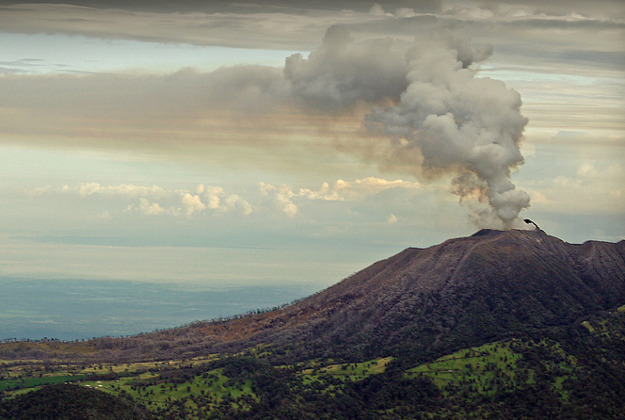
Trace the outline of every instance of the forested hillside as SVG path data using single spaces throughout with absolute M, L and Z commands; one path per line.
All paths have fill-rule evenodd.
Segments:
M 432 416 L 442 418 L 621 418 L 625 406 L 625 306 L 616 311 L 604 312 L 559 329 L 542 331 L 459 350 L 420 364 L 413 364 L 407 359 L 393 357 L 345 363 L 330 359 L 316 359 L 289 365 L 276 364 L 276 359 L 269 349 L 256 349 L 234 356 L 213 356 L 201 359 L 125 364 L 74 365 L 27 362 L 2 365 L 2 379 L 0 383 L 4 398 L 0 408 L 0 418 L 15 419 L 39 418 L 32 413 L 54 418 L 145 418 L 188 419 L 221 418 L 297 418 L 318 419 L 363 418 L 416 418 Z M 59 380 L 81 385 L 41 385 Z M 108 417 L 102 414 L 108 405 L 115 407 Z M 84 417 L 85 413 L 98 413 L 97 417 Z M 60 412 L 66 413 L 67 417 L 54 417 Z M 32 393 L 22 394 L 27 389 L 33 389 Z

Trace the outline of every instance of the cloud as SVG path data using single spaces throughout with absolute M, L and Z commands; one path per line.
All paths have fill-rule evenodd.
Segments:
M 184 16 L 166 8 L 142 6 L 130 13 L 121 5 L 107 8 L 60 5 L 15 5 L 4 7 L 0 25 L 8 30 L 27 31 L 39 28 L 93 36 L 207 44 L 269 48 L 276 45 L 276 37 L 288 38 L 288 46 L 312 47 L 311 40 L 321 39 L 321 28 L 329 27 L 320 45 L 308 55 L 296 54 L 286 58 L 283 68 L 251 65 L 226 68 L 207 73 L 187 69 L 168 75 L 133 74 L 36 77 L 9 75 L 0 78 L 0 95 L 6 99 L 6 110 L 0 118 L 8 138 L 64 138 L 65 142 L 98 147 L 125 147 L 171 151 L 190 159 L 220 148 L 239 159 L 266 145 L 278 156 L 289 153 L 295 143 L 286 132 L 317 134 L 318 142 L 296 144 L 312 156 L 331 142 L 341 149 L 402 177 L 417 176 L 423 183 L 440 176 L 453 178 L 452 190 L 465 201 L 476 198 L 490 204 L 498 226 L 509 226 L 523 209 L 529 207 L 529 196 L 512 184 L 511 175 L 525 161 L 518 148 L 527 121 L 521 113 L 520 95 L 500 82 L 480 76 L 480 65 L 493 51 L 483 44 L 485 39 L 493 39 L 499 57 L 511 58 L 514 64 L 531 62 L 543 72 L 558 71 L 562 59 L 575 63 L 571 71 L 582 73 L 601 64 L 602 72 L 622 68 L 623 11 L 615 1 L 602 1 L 591 7 L 582 2 L 552 2 L 424 2 L 408 8 L 403 2 L 381 2 L 336 13 L 335 6 L 305 12 L 280 1 L 275 13 L 253 12 L 247 6 L 197 10 Z M 178 205 L 187 215 L 228 206 L 219 193 L 206 198 L 197 192 Z M 278 191 L 284 212 L 293 216 L 298 213 L 298 192 Z M 328 185 L 327 190 L 307 191 L 308 196 L 332 201 L 344 196 Z M 363 116 L 369 138 L 355 142 Z M 462 26 L 456 36 L 447 35 L 441 28 Z M 480 40 L 474 44 L 464 41 L 466 34 Z M 338 118 L 351 122 L 339 128 Z M 367 38 L 380 32 L 386 36 Z M 181 139 L 187 147 L 177 146 Z M 33 124 L 32 114 L 39 116 Z
M 53 190 L 51 185 L 47 185 L 42 187 L 37 187 L 26 191 L 26 194 L 32 197 L 41 196 L 49 193 Z
M 333 24 L 363 25 L 375 18 L 361 2 L 350 2 L 349 6 L 340 11 L 331 6 L 333 2 L 322 3 L 314 2 L 307 7 L 291 2 L 284 2 L 277 7 L 268 4 L 264 7 L 256 8 L 234 7 L 225 1 L 220 4 L 211 1 L 203 8 L 196 1 L 192 11 L 181 12 L 150 6 L 136 8 L 125 3 L 94 6 L 88 5 L 54 4 L 14 4 L 2 6 L 0 17 L 0 28 L 6 31 L 24 33 L 60 33 L 102 38 L 123 39 L 134 39 L 146 41 L 228 46 L 233 47 L 305 50 L 312 49 L 327 27 Z M 437 0 L 425 0 L 420 10 L 430 12 L 436 8 Z M 309 6 L 316 10 L 304 12 Z M 394 10 L 392 2 L 389 9 Z
M 160 215 L 165 213 L 165 209 L 164 209 L 157 203 L 150 203 L 145 197 L 139 197 L 139 203 L 140 201 L 139 209 L 143 214 L 148 215 Z
M 604 217 L 625 212 L 625 191 L 623 187 L 625 180 L 625 172 L 621 163 L 613 157 L 614 147 L 605 149 L 606 156 L 593 160 L 589 160 L 583 156 L 577 157 L 573 155 L 566 156 L 567 159 L 573 162 L 572 168 L 565 168 L 556 172 L 558 175 L 551 177 L 541 177 L 533 182 L 532 191 L 533 202 L 540 211 L 548 210 L 554 212 L 578 214 L 588 213 L 598 217 Z
M 608 180 L 623 179 L 624 175 L 623 169 L 620 165 L 616 164 L 612 164 L 603 169 L 597 169 L 595 162 L 587 161 L 582 164 L 579 168 L 577 172 L 578 176 L 588 179 L 595 180 Z
M 151 216 L 194 216 L 209 212 L 213 214 L 235 213 L 244 216 L 248 216 L 257 210 L 273 208 L 290 217 L 296 216 L 300 211 L 298 203 L 309 201 L 321 201 L 353 202 L 365 200 L 387 190 L 419 191 L 424 187 L 419 183 L 399 179 L 389 180 L 373 177 L 367 177 L 349 182 L 341 179 L 332 183 L 324 182 L 318 189 L 300 188 L 293 188 L 285 184 L 278 186 L 262 182 L 258 183 L 258 189 L 261 194 L 260 200 L 252 194 L 248 197 L 244 197 L 237 193 L 227 193 L 223 187 L 200 184 L 194 190 L 184 189 L 168 189 L 158 186 L 148 186 L 126 184 L 116 185 L 105 185 L 95 182 L 88 182 L 73 186 L 65 185 L 59 189 L 48 186 L 35 188 L 25 191 L 30 197 L 37 197 L 45 195 L 72 194 L 86 201 L 96 196 L 110 199 L 112 203 L 123 202 L 124 212 L 135 213 Z M 107 211 L 110 218 L 112 211 L 109 207 Z
M 327 183 L 323 183 L 321 187 L 317 190 L 313 190 L 302 188 L 298 193 L 293 195 L 316 200 L 337 201 L 353 201 L 362 199 L 365 197 L 377 194 L 385 190 L 398 188 L 416 190 L 424 187 L 418 182 L 412 182 L 399 179 L 395 180 L 387 180 L 375 177 L 366 177 L 368 178 L 358 179 L 353 182 L 348 182 L 341 179 L 337 180 L 332 187 Z
M 482 6 L 485 10 L 489 10 L 498 16 L 506 16 L 522 18 L 534 16 L 538 17 L 556 19 L 591 19 L 602 20 L 621 19 L 625 17 L 625 12 L 620 1 L 616 0 L 601 0 L 591 3 L 580 0 L 559 0 L 547 2 L 536 0 L 511 0 L 505 1 L 487 0 L 480 2 Z
M 140 196 L 147 196 L 158 197 L 167 193 L 163 188 L 156 186 L 150 186 L 152 187 L 125 184 L 104 186 L 99 183 L 94 182 L 84 183 L 77 187 L 72 188 L 67 185 L 63 187 L 63 191 L 76 190 L 82 197 L 96 194 L 109 195 L 126 195 L 131 197 Z
M 270 197 L 273 201 L 275 206 L 288 216 L 293 217 L 299 213 L 299 207 L 297 203 L 302 203 L 309 201 L 350 202 L 361 201 L 369 198 L 387 190 L 396 189 L 410 190 L 414 191 L 424 188 L 420 183 L 401 180 L 389 180 L 373 177 L 368 177 L 350 182 L 339 179 L 332 185 L 327 182 L 322 183 L 321 187 L 315 190 L 307 188 L 294 189 L 287 185 L 276 186 L 269 184 L 263 182 L 259 183 L 259 189 L 265 197 Z
M 230 194 L 225 200 L 225 207 L 226 211 L 232 210 L 236 210 L 242 214 L 246 216 L 251 214 L 254 210 L 254 206 L 240 196 L 236 194 Z
M 548 22 L 590 20 L 601 22 L 622 21 L 625 13 L 619 0 L 581 1 L 508 1 L 452 2 L 433 0 L 417 1 L 380 1 L 373 3 L 350 1 L 324 2 L 303 2 L 263 1 L 252 7 L 252 3 L 214 2 L 173 2 L 167 6 L 159 2 L 107 2 L 82 1 L 80 5 L 46 3 L 14 4 L 4 5 L 0 14 L 0 27 L 7 31 L 26 33 L 45 32 L 108 38 L 136 39 L 149 41 L 231 46 L 236 47 L 308 50 L 313 48 L 327 27 L 333 24 L 349 26 L 351 30 L 369 36 L 382 33 L 406 37 L 408 27 L 414 34 L 425 21 L 440 26 L 459 21 L 466 25 L 488 19 L 489 25 L 505 24 L 515 21 L 543 20 Z
M 185 210 L 187 216 L 191 216 L 195 212 L 204 210 L 208 207 L 203 203 L 198 195 L 193 195 L 189 193 L 184 193 L 181 198 L 181 201 Z
M 254 206 L 237 194 L 227 194 L 222 186 L 197 185 L 195 192 L 185 189 L 170 190 L 159 186 L 148 186 L 126 184 L 116 185 L 105 185 L 95 182 L 88 182 L 75 186 L 64 185 L 59 191 L 50 186 L 40 187 L 27 190 L 26 194 L 33 197 L 57 194 L 75 194 L 84 199 L 97 196 L 110 198 L 114 202 L 121 200 L 126 201 L 125 212 L 137 212 L 144 215 L 153 216 L 179 216 L 184 215 L 188 217 L 208 211 L 215 213 L 225 213 L 234 212 L 246 216 L 254 212 Z M 109 219 L 112 213 L 106 211 Z

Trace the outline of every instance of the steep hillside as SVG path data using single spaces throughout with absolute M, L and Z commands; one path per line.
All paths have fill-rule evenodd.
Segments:
M 270 345 L 274 354 L 281 354 L 286 361 L 304 360 L 315 357 L 329 357 L 359 360 L 390 356 L 397 356 L 415 361 L 430 359 L 463 348 L 539 330 L 560 328 L 598 311 L 612 309 L 625 303 L 625 241 L 614 243 L 590 241 L 580 245 L 567 243 L 540 230 L 528 231 L 515 230 L 503 231 L 483 230 L 469 237 L 452 239 L 426 249 L 410 248 L 388 259 L 380 261 L 325 290 L 281 309 L 223 320 L 199 322 L 184 327 L 124 338 L 101 338 L 80 344 L 82 357 L 94 359 L 123 360 L 160 359 L 201 356 L 212 353 L 237 352 L 256 345 Z M 47 342 L 42 344 L 10 343 L 0 347 L 0 356 L 7 358 L 18 356 L 73 358 L 76 354 L 69 343 Z
M 528 329 L 570 324 L 576 318 L 600 309 L 607 309 L 625 301 L 625 241 L 617 245 L 593 242 L 579 246 L 567 244 L 540 231 L 482 231 L 472 237 L 455 239 L 425 250 L 409 249 L 387 260 L 377 263 L 329 289 L 278 313 L 274 323 L 281 321 L 288 325 L 290 319 L 307 319 L 303 323 L 289 329 L 292 337 L 302 339 L 306 344 L 295 348 L 302 352 L 322 353 L 330 346 L 332 353 L 351 354 L 360 352 L 362 357 L 380 356 L 379 351 L 411 351 L 429 353 L 438 349 L 460 348 Z M 265 335 L 272 341 L 288 342 L 288 337 L 283 338 L 272 331 Z
M 135 338 L 115 340 L 106 339 L 97 343 L 100 348 L 136 350 L 141 340 L 141 353 L 155 356 L 181 351 L 188 355 L 199 355 L 207 352 L 238 350 L 252 345 L 267 344 L 284 350 L 292 358 L 326 357 L 365 358 L 403 354 L 419 359 L 537 329 L 563 326 L 591 313 L 612 308 L 625 302 L 625 240 L 615 244 L 591 241 L 580 245 L 566 243 L 541 231 L 499 231 L 483 230 L 470 237 L 453 239 L 426 249 L 410 248 L 388 259 L 378 262 L 325 290 L 279 310 L 216 322 L 201 322 L 188 326 Z

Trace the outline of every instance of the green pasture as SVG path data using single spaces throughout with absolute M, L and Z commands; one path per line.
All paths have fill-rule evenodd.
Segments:
M 462 387 L 481 394 L 491 395 L 503 387 L 512 388 L 521 384 L 531 384 L 536 382 L 537 375 L 548 373 L 553 377 L 552 387 L 559 392 L 564 399 L 568 396 L 562 394 L 562 383 L 574 374 L 577 361 L 575 357 L 567 354 L 558 343 L 542 340 L 538 342 L 526 342 L 512 340 L 491 343 L 476 347 L 464 349 L 410 369 L 406 373 L 406 377 L 413 378 L 422 375 L 429 377 L 440 388 L 444 391 L 449 387 Z M 532 358 L 532 349 L 539 349 L 543 359 L 532 362 L 532 368 L 526 368 L 522 362 L 527 358 Z
M 420 375 L 429 376 L 439 388 L 443 389 L 448 385 L 470 384 L 475 391 L 488 394 L 493 393 L 498 382 L 509 382 L 515 378 L 515 366 L 521 355 L 512 350 L 509 343 L 495 342 L 476 347 L 461 350 L 408 370 L 405 375 L 410 379 Z
M 34 388 L 42 385 L 55 384 L 67 382 L 75 382 L 84 378 L 84 375 L 75 376 L 73 375 L 63 375 L 59 376 L 52 376 L 30 377 L 24 377 L 17 379 L 7 379 L 0 381 L 0 391 L 21 389 L 24 388 Z

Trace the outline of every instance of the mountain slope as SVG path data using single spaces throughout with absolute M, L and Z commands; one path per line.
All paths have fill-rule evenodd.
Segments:
M 184 351 L 191 355 L 209 351 L 233 351 L 253 345 L 268 344 L 288 350 L 289 358 L 323 357 L 365 358 L 402 354 L 422 358 L 535 329 L 564 326 L 585 315 L 614 307 L 625 302 L 625 240 L 615 244 L 591 241 L 580 245 L 566 243 L 541 231 L 501 231 L 483 230 L 470 237 L 453 239 L 426 249 L 410 248 L 388 259 L 378 262 L 325 290 L 279 310 L 216 322 L 201 322 L 184 327 L 148 335 L 153 344 L 149 354 L 170 348 L 173 342 L 184 342 Z
M 625 388 L 625 243 L 586 242 L 580 245 L 566 243 L 541 231 L 499 231 L 483 230 L 470 237 L 453 239 L 426 249 L 409 248 L 386 260 L 380 261 L 321 292 L 280 309 L 130 337 L 93 339 L 87 342 L 66 343 L 55 341 L 0 343 L 0 357 L 17 361 L 0 365 L 0 418 L 29 418 L 72 413 L 72 417 L 151 418 L 321 418 L 621 418 L 624 411 Z M 49 385 L 68 380 L 112 393 L 68 385 Z
M 77 357 L 75 347 L 81 349 L 78 356 L 89 359 L 127 360 L 164 359 L 241 351 L 257 345 L 271 346 L 274 354 L 281 355 L 286 362 L 321 357 L 361 360 L 390 356 L 415 361 L 432 360 L 438 356 L 463 348 L 546 329 L 561 329 L 599 311 L 612 309 L 625 303 L 625 241 L 614 243 L 590 241 L 580 245 L 567 243 L 540 230 L 528 231 L 515 230 L 505 231 L 483 230 L 469 237 L 451 239 L 441 244 L 424 249 L 409 248 L 390 258 L 380 261 L 320 292 L 280 309 L 223 320 L 199 322 L 183 327 L 130 337 L 115 338 L 107 337 L 77 344 L 56 342 L 36 343 L 10 343 L 0 346 L 0 355 L 6 358 L 30 356 L 69 359 Z

